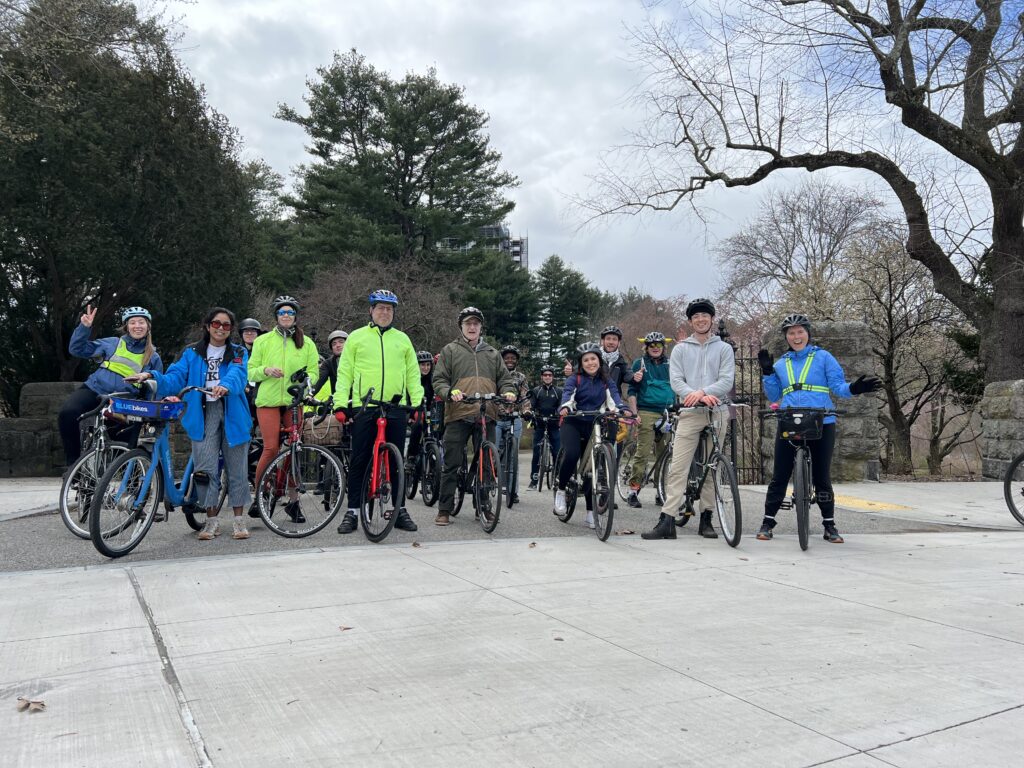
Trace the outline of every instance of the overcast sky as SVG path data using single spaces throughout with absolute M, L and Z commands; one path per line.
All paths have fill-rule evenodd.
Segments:
M 198 81 L 205 85 L 211 105 L 226 116 L 244 137 L 248 157 L 261 157 L 286 178 L 306 159 L 302 129 L 272 117 L 280 102 L 302 110 L 305 81 L 336 52 L 356 48 L 374 65 L 395 75 L 436 67 L 441 80 L 465 86 L 465 100 L 489 112 L 491 143 L 504 157 L 504 168 L 520 177 L 521 186 L 511 193 L 517 207 L 508 220 L 513 232 L 530 236 L 530 268 L 537 269 L 545 257 L 555 252 L 580 269 L 600 288 L 617 291 L 635 284 L 659 297 L 683 293 L 692 296 L 711 293 L 716 284 L 709 250 L 716 240 L 734 232 L 755 211 L 760 189 L 713 194 L 714 219 L 706 226 L 685 212 L 638 218 L 620 218 L 578 233 L 566 198 L 587 191 L 601 153 L 624 141 L 640 117 L 629 97 L 641 78 L 627 41 L 629 28 L 643 23 L 647 11 L 638 0 L 521 0 L 509 4 L 478 0 L 373 1 L 197 0 L 194 4 L 171 6 L 181 23 L 180 56 Z

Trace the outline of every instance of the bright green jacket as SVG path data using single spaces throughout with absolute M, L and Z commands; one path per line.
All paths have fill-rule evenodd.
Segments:
M 376 400 L 390 401 L 395 395 L 400 395 L 402 404 L 420 405 L 424 396 L 415 349 L 407 335 L 393 327 L 383 329 L 371 323 L 352 332 L 347 341 L 339 361 L 335 397 L 335 407 L 348 407 L 350 397 L 353 406 L 357 407 L 370 388 L 374 389 L 372 397 Z
M 293 337 L 284 337 L 276 327 L 273 331 L 258 336 L 253 345 L 248 364 L 248 380 L 259 384 L 255 403 L 256 407 L 276 407 L 290 405 L 292 399 L 286 390 L 292 384 L 291 375 L 304 368 L 312 381 L 317 381 L 319 356 L 315 344 L 311 338 L 305 337 L 302 349 L 297 349 Z M 266 375 L 265 371 L 268 367 L 281 369 L 284 373 L 283 378 L 273 378 Z

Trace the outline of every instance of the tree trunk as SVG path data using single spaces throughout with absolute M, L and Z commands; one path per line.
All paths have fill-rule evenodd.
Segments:
M 1024 374 L 1024 196 L 1018 191 L 993 189 L 994 214 L 992 251 L 986 261 L 991 265 L 992 303 L 986 328 L 982 328 L 982 358 L 986 366 L 985 383 L 1022 378 Z
M 907 475 L 912 474 L 912 464 L 910 430 L 904 423 L 904 428 L 890 429 L 889 436 L 892 449 L 889 458 L 889 464 L 888 473 L 895 475 Z
M 941 475 L 944 456 L 942 449 L 942 434 L 944 430 L 944 404 L 932 408 L 930 415 L 930 422 L 929 448 L 927 460 L 930 475 Z

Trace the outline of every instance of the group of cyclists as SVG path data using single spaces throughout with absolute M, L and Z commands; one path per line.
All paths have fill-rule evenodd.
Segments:
M 584 342 L 562 369 L 564 385 L 555 386 L 555 366 L 543 365 L 533 387 L 519 368 L 520 352 L 513 344 L 496 348 L 484 340 L 485 316 L 477 307 L 466 307 L 457 314 L 455 338 L 436 354 L 416 349 L 408 336 L 394 326 L 400 299 L 383 288 L 368 294 L 368 322 L 350 333 L 336 329 L 327 337 L 328 353 L 322 363 L 315 342 L 302 331 L 300 301 L 285 294 L 272 301 L 273 328 L 266 329 L 253 317 L 238 323 L 231 310 L 215 306 L 201 320 L 202 336 L 165 369 L 152 341 L 153 317 L 144 307 L 123 310 L 119 337 L 91 339 L 96 310 L 88 306 L 68 345 L 71 355 L 98 360 L 100 366 L 70 395 L 59 414 L 59 427 L 69 468 L 80 455 L 79 417 L 116 392 L 153 389 L 153 396 L 173 400 L 175 393 L 191 386 L 182 426 L 191 442 L 198 499 L 208 516 L 197 538 L 209 541 L 220 534 L 219 505 L 222 477 L 233 513 L 232 538 L 247 539 L 245 508 L 254 517 L 250 484 L 250 441 L 256 427 L 263 441 L 255 477 L 276 457 L 293 419 L 294 382 L 302 380 L 348 432 L 351 446 L 346 509 L 337 530 L 341 535 L 357 531 L 364 474 L 370 461 L 381 408 L 364 405 L 370 399 L 422 407 L 410 425 L 409 410 L 385 409 L 387 441 L 413 454 L 420 450 L 424 418 L 433 418 L 442 432 L 443 464 L 435 526 L 452 524 L 459 470 L 470 439 L 479 440 L 477 395 L 495 396 L 485 404 L 486 440 L 494 442 L 497 429 L 510 429 L 516 452 L 525 422 L 535 429 L 529 488 L 537 488 L 542 437 L 563 457 L 554 480 L 553 514 L 565 515 L 567 486 L 591 436 L 596 412 L 612 412 L 634 425 L 636 448 L 628 468 L 628 506 L 642 509 L 639 495 L 647 467 L 671 434 L 673 456 L 654 502 L 661 510 L 652 529 L 642 534 L 644 539 L 673 539 L 692 460 L 706 432 L 709 409 L 714 426 L 724 434 L 735 373 L 734 350 L 715 333 L 715 305 L 706 297 L 690 301 L 685 311 L 689 332 L 667 356 L 668 337 L 656 330 L 643 337 L 644 354 L 630 363 L 620 349 L 624 333 L 614 324 L 602 329 L 599 342 Z M 766 396 L 784 408 L 832 408 L 832 395 L 845 398 L 878 390 L 878 379 L 864 375 L 849 384 L 833 355 L 811 343 L 811 322 L 804 314 L 791 314 L 780 324 L 788 349 L 777 361 L 764 349 L 758 355 Z M 815 490 L 826 542 L 843 543 L 835 523 L 830 467 L 835 438 L 835 417 L 828 417 L 820 439 L 810 442 Z M 774 470 L 757 539 L 770 540 L 794 464 L 794 447 L 780 436 L 776 438 Z M 698 535 L 714 539 L 714 490 L 709 482 L 702 489 Z M 395 510 L 397 529 L 418 530 L 404 505 Z M 293 500 L 283 509 L 295 522 L 302 522 L 299 504 Z M 593 526 L 591 492 L 584 485 L 588 525 Z M 516 502 L 519 488 L 509 489 Z

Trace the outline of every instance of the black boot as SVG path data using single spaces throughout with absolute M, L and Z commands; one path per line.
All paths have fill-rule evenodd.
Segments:
M 641 534 L 641 538 L 646 540 L 667 539 L 676 539 L 676 531 L 673 517 L 661 512 L 657 525 L 651 531 Z
M 303 524 L 307 521 L 302 513 L 298 500 L 296 500 L 285 505 L 285 511 L 288 517 L 296 524 Z
M 698 531 L 698 535 L 699 535 L 705 538 L 719 538 L 713 527 L 711 518 L 712 514 L 711 510 L 706 510 L 701 513 Z
M 347 510 L 337 530 L 338 534 L 348 534 L 357 530 L 358 526 L 358 519 L 356 515 L 352 510 Z
M 401 530 L 413 532 L 418 530 L 418 527 L 412 519 L 404 506 L 398 512 L 394 528 Z

